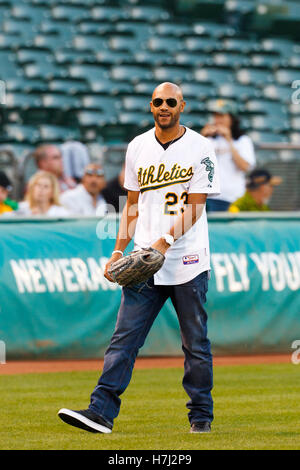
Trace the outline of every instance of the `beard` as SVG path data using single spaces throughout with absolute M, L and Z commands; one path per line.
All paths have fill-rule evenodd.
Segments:
M 165 123 L 161 123 L 160 121 L 160 117 L 159 113 L 155 114 L 154 115 L 154 119 L 158 126 L 162 129 L 169 129 L 175 126 L 179 120 L 180 115 L 180 111 L 179 111 L 175 114 L 170 116 L 170 120 L 169 121 Z

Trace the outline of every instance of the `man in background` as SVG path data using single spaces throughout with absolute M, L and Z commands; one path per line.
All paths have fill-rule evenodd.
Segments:
M 4 172 L 0 171 L 0 215 L 11 212 L 17 209 L 18 208 L 18 204 L 17 202 L 12 200 L 8 197 L 9 193 L 12 189 L 12 185 L 10 180 Z
M 64 171 L 63 161 L 62 154 L 60 150 L 57 146 L 50 144 L 45 144 L 36 148 L 33 154 L 36 164 L 39 170 L 47 171 L 53 174 L 57 177 L 59 183 L 60 193 L 70 189 L 74 189 L 76 186 L 76 181 L 72 178 L 65 176 Z
M 76 188 L 64 192 L 61 196 L 60 201 L 74 216 L 104 216 L 107 212 L 107 204 L 102 194 L 102 192 L 106 185 L 103 168 L 100 165 L 92 163 L 85 167 L 84 174 L 80 184 Z
M 108 182 L 106 187 L 103 191 L 103 195 L 108 205 L 115 210 L 116 213 L 121 213 L 125 205 L 127 197 L 127 191 L 124 187 L 125 165 L 124 163 L 119 174 L 113 179 Z
M 281 177 L 273 176 L 265 169 L 254 169 L 248 176 L 246 180 L 246 193 L 229 206 L 229 212 L 252 211 L 270 211 L 268 204 L 273 192 L 275 186 L 280 185 L 282 181 Z

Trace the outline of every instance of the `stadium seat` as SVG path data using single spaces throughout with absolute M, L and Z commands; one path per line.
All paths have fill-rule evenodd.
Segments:
M 233 80 L 233 75 L 231 71 L 231 70 L 219 68 L 215 67 L 216 68 L 200 68 L 195 70 L 193 74 L 194 78 L 194 80 L 201 82 L 207 82 L 214 83 L 216 86 L 222 83 L 224 83 L 229 82 Z
M 53 77 L 67 77 L 67 70 L 57 65 L 50 62 L 46 62 L 40 63 L 33 63 L 24 65 L 24 73 L 27 78 L 33 78 L 50 79 Z
M 108 50 L 101 50 L 96 53 L 95 59 L 100 65 L 105 64 L 105 66 L 116 65 L 126 64 L 130 63 L 135 62 L 135 59 L 131 52 L 129 52 L 125 50 L 110 50 L 106 49 Z
M 151 35 L 153 35 L 153 27 L 146 21 L 136 21 L 129 20 L 125 21 L 118 21 L 115 26 L 115 31 L 118 33 L 123 33 L 121 34 L 127 33 L 131 34 L 138 40 L 145 41 Z
M 115 66 L 111 67 L 110 72 L 111 77 L 115 80 L 125 81 L 134 82 L 132 83 L 142 80 L 151 80 L 153 76 L 151 70 L 145 67 L 139 66 L 123 65 Z
M 90 89 L 89 92 L 98 93 L 105 93 L 113 95 L 126 94 L 133 92 L 133 84 L 128 81 L 121 81 L 109 78 L 103 78 L 100 80 L 94 77 L 89 80 Z
M 65 93 L 66 94 L 71 93 L 69 94 L 87 93 L 90 89 L 88 84 L 86 80 L 84 79 L 73 79 L 67 78 L 69 79 L 52 79 L 49 83 L 49 90 L 57 92 Z
M 22 70 L 15 61 L 14 59 L 15 59 L 14 55 L 11 53 L 8 54 L 7 51 L 2 51 L 0 48 L 0 79 L 5 80 L 12 78 L 23 75 Z
M 127 111 L 148 112 L 150 112 L 150 99 L 148 95 L 146 96 L 126 96 L 122 97 L 121 104 L 121 109 Z
M 184 65 L 192 67 L 196 67 L 203 66 L 212 65 L 212 61 L 211 56 L 205 53 L 201 52 L 194 52 L 180 51 L 174 53 L 172 62 L 174 60 L 175 64 L 184 66 Z
M 292 82 L 300 78 L 299 70 L 295 69 L 289 69 L 285 68 L 283 69 L 278 69 L 274 72 L 274 76 L 276 81 L 279 85 L 287 85 L 291 86 Z
M 189 82 L 190 83 L 182 83 L 181 86 L 182 91 L 185 98 L 194 98 L 198 100 L 205 99 L 212 96 L 216 96 L 216 90 L 213 84 Z
M 217 51 L 219 47 L 218 46 L 218 42 L 213 38 L 201 37 L 193 36 L 191 37 L 187 37 L 183 39 L 183 44 L 181 48 L 186 50 L 189 51 L 199 51 L 209 53 L 213 51 Z
M 170 15 L 163 7 L 155 6 L 145 6 L 140 5 L 131 8 L 127 8 L 128 18 L 135 20 L 141 20 L 153 23 L 169 20 Z
M 146 47 L 151 51 L 160 52 L 164 52 L 170 54 L 183 48 L 183 43 L 181 39 L 180 38 L 163 36 L 152 36 L 147 42 L 147 43 Z
M 248 85 L 250 84 L 254 86 L 260 86 L 264 85 L 273 81 L 273 76 L 271 72 L 270 71 L 256 68 L 242 68 L 237 71 L 235 75 L 236 79 L 239 83 Z
M 19 47 L 24 46 L 24 39 L 21 34 L 15 34 L 1 33 L 0 36 L 0 50 L 3 49 L 15 49 Z
M 255 52 L 260 50 L 260 48 L 259 43 L 249 38 L 245 39 L 239 37 L 239 38 L 235 37 L 237 38 L 227 38 L 223 40 L 220 44 L 220 49 L 225 52 L 238 52 L 245 55 L 250 53 L 251 52 Z
M 187 24 L 183 23 L 177 23 L 169 21 L 167 22 L 159 22 L 155 25 L 155 29 L 154 34 L 157 33 L 157 36 L 171 36 L 180 37 L 193 34 L 193 29 L 192 25 Z
M 2 24 L 2 31 L 7 34 L 13 34 L 11 35 L 17 34 L 17 35 L 21 34 L 23 39 L 23 41 L 29 41 L 33 39 L 37 32 L 37 28 L 33 25 L 29 19 L 6 19 Z
M 137 111 L 131 112 L 125 112 L 123 111 L 119 113 L 118 117 L 118 121 L 123 125 L 130 125 L 137 126 L 141 128 L 145 127 L 150 126 L 153 124 L 153 120 L 151 115 L 150 113 L 136 112 Z
M 288 120 L 280 116 L 280 120 L 276 114 L 274 115 L 260 115 L 254 116 L 249 118 L 250 123 L 253 130 L 275 132 L 281 132 L 289 130 L 290 128 Z
M 154 90 L 158 84 L 157 81 L 151 80 L 153 81 L 142 81 L 135 84 L 134 85 L 134 93 L 138 94 L 147 95 L 150 97 L 151 97 Z
M 274 132 L 267 132 L 255 131 L 249 130 L 248 133 L 249 137 L 252 139 L 255 144 L 270 143 L 283 142 L 287 142 L 287 137 L 283 134 L 278 134 Z
M 193 75 L 192 69 L 190 69 L 187 67 L 165 66 L 155 67 L 153 70 L 153 75 L 155 79 L 159 82 L 166 82 L 166 81 L 178 83 L 189 81 L 192 79 Z
M 42 34 L 48 35 L 52 34 L 53 35 L 57 35 L 67 41 L 71 41 L 76 31 L 76 27 L 75 26 L 72 22 L 68 21 L 56 21 L 46 20 L 48 21 L 44 21 L 39 25 L 38 30 L 39 34 L 44 35 Z
M 39 130 L 42 141 L 52 142 L 56 142 L 60 141 L 63 142 L 69 140 L 80 140 L 81 136 L 79 130 L 75 129 L 74 127 L 70 128 L 61 126 L 52 125 L 48 125 L 44 124 L 44 125 L 39 126 Z
M 291 86 L 287 86 L 274 84 L 272 84 L 265 86 L 262 90 L 262 94 L 265 98 L 277 100 L 286 103 L 290 103 L 293 90 Z
M 78 108 L 80 104 L 80 100 L 76 96 L 72 95 L 68 95 L 59 93 L 50 93 L 42 95 L 42 104 L 46 109 L 51 110 L 61 110 L 63 111 Z
M 299 146 L 300 142 L 300 135 L 298 131 L 297 132 L 293 132 L 289 133 L 289 139 L 292 144 L 298 144 Z
M 47 48 L 28 47 L 26 48 L 19 48 L 16 52 L 16 58 L 19 64 L 23 65 L 29 63 L 36 63 L 51 62 L 53 58 L 53 56 Z
M 31 5 L 27 3 L 16 2 L 12 7 L 10 11 L 10 17 L 15 19 L 18 18 L 27 19 L 36 24 L 40 24 L 43 20 L 49 18 L 50 14 L 50 10 L 45 5 L 41 6 L 35 5 Z
M 149 67 L 157 65 L 164 65 L 168 64 L 169 65 L 173 64 L 174 61 L 172 57 L 166 55 L 165 52 L 144 50 L 139 50 L 134 53 L 134 60 L 135 60 L 137 64 L 144 64 Z
M 300 105 L 299 107 L 300 101 L 300 93 L 299 91 L 298 98 L 298 102 L 292 103 L 288 106 L 289 113 L 293 116 L 298 115 L 300 115 Z
M 251 85 L 243 85 L 235 82 L 233 83 L 221 83 L 217 88 L 217 93 L 219 97 L 230 99 L 229 98 L 236 100 L 237 98 L 242 101 L 252 99 L 260 96 L 261 92 L 256 88 Z
M 53 51 L 52 55 L 55 59 L 55 62 L 60 65 L 62 64 L 65 65 L 69 65 L 83 62 L 84 61 L 89 62 L 91 63 L 96 61 L 95 54 L 92 52 L 87 53 L 86 51 L 82 50 L 74 50 L 74 49 L 70 47 L 68 48 L 64 48 L 54 51 Z
M 77 29 L 78 33 L 83 34 L 91 34 L 95 35 L 99 34 L 100 36 L 109 34 L 109 33 L 113 34 L 115 32 L 115 28 L 111 25 L 102 21 L 101 21 L 82 20 L 84 21 L 80 21 L 77 25 Z
M 300 126 L 300 116 L 295 116 L 290 119 L 290 126 L 292 131 L 299 132 Z
M 108 42 L 106 37 L 105 36 L 91 35 L 76 35 L 73 39 L 72 43 L 72 47 L 74 47 L 74 49 L 79 50 L 91 51 L 95 53 L 103 49 L 108 47 Z
M 92 80 L 99 80 L 108 78 L 108 72 L 106 67 L 101 65 L 91 64 L 73 64 L 68 67 L 69 76 L 73 78 L 79 78 L 84 79 L 89 82 Z
M 34 39 L 33 44 L 38 47 L 45 47 L 49 49 L 50 51 L 54 51 L 58 49 L 59 48 L 65 47 L 72 44 L 59 35 L 53 34 L 37 34 Z
M 206 114 L 186 113 L 185 115 L 184 111 L 181 115 L 181 119 L 180 120 L 181 124 L 193 129 L 198 129 L 200 130 L 208 121 L 209 116 Z
M 119 35 L 121 36 L 114 35 L 109 38 L 108 43 L 109 48 L 113 51 L 127 51 L 133 53 L 137 50 L 137 41 L 135 37 L 125 36 Z
M 48 90 L 48 85 L 46 81 L 42 79 L 26 79 L 25 81 L 23 76 L 19 76 L 21 77 L 16 77 L 10 78 L 6 80 L 6 90 L 9 92 L 26 92 L 31 93 L 38 92 L 42 93 Z
M 249 59 L 250 61 L 250 65 L 255 68 L 256 67 L 271 68 L 269 69 L 276 68 L 282 64 L 282 59 L 280 55 L 279 54 L 275 54 L 253 53 L 255 54 L 251 54 Z
M 197 35 L 206 36 L 210 36 L 216 39 L 235 36 L 236 32 L 234 28 L 225 24 L 221 24 L 201 21 L 202 22 L 195 22 L 193 25 L 193 30 Z
M 286 62 L 287 66 L 291 67 L 300 68 L 300 56 L 298 55 L 293 55 L 289 57 Z
M 246 102 L 244 106 L 246 111 L 256 114 L 259 113 L 273 115 L 278 119 L 280 117 L 286 117 L 287 113 L 286 108 L 282 103 L 276 101 L 260 99 L 253 99 Z
M 35 126 L 26 125 L 22 124 L 18 124 L 8 124 L 4 126 L 4 130 L 2 138 L 7 142 L 25 142 L 35 144 L 40 137 L 39 132 Z
M 62 5 L 57 5 L 52 7 L 51 10 L 51 14 L 52 20 L 63 20 L 73 22 L 84 19 L 85 18 L 89 18 L 89 12 L 87 8 L 82 8 L 82 6 L 70 5 Z
M 83 110 L 76 113 L 76 114 L 80 127 L 91 128 L 98 128 L 99 126 L 103 126 L 109 124 L 116 124 L 116 118 L 113 113 L 108 113 L 95 110 Z
M 110 22 L 114 22 L 122 20 L 126 20 L 129 16 L 127 12 L 123 9 L 119 7 L 115 6 L 96 6 L 93 8 L 91 8 L 90 12 L 91 18 L 95 19 L 96 20 L 100 20 Z
M 6 104 L 7 109 L 11 110 L 13 109 L 17 110 L 18 109 L 38 108 L 42 105 L 42 101 L 39 95 L 32 94 L 28 93 L 19 93 L 13 92 L 15 93 L 6 93 L 6 101 L 5 106 Z
M 112 96 L 108 96 L 107 94 L 89 94 L 85 95 L 82 95 L 81 100 L 81 107 L 85 109 L 89 109 L 100 110 L 105 111 L 106 109 L 108 110 L 112 113 L 116 112 L 115 111 L 119 106 L 118 107 L 119 102 L 116 98 Z
M 292 55 L 295 51 L 295 44 L 291 40 L 279 38 L 268 38 L 261 41 L 261 50 L 264 51 L 269 52 L 280 53 L 283 57 L 287 57 Z
M 201 113 L 201 116 L 203 113 L 206 117 L 208 112 L 208 111 L 206 103 L 204 100 L 193 100 L 185 99 L 186 103 L 186 105 L 184 111 L 186 114 L 189 113 Z
M 213 54 L 211 60 L 214 66 L 227 67 L 232 68 L 247 67 L 249 64 L 249 59 L 243 54 L 241 54 L 237 52 L 228 52 L 226 53 L 220 52 Z

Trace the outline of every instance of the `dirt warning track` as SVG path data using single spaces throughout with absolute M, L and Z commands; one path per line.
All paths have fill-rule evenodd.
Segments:
M 0 375 L 10 375 L 17 374 L 38 373 L 65 372 L 74 371 L 101 371 L 103 366 L 103 359 L 87 359 L 85 360 L 63 360 L 9 361 L 4 364 L 0 364 Z M 291 355 L 285 355 L 274 354 L 270 355 L 236 356 L 226 356 L 214 357 L 214 366 L 226 366 L 241 365 L 262 364 L 287 363 L 291 362 Z M 164 368 L 184 367 L 184 357 L 142 357 L 136 359 L 135 369 Z

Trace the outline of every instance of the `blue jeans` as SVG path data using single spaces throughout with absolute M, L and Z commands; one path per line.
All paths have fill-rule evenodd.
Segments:
M 207 213 L 211 212 L 224 211 L 228 211 L 228 209 L 231 203 L 227 201 L 223 200 L 213 199 L 207 199 L 206 202 L 206 211 Z
M 176 311 L 179 321 L 183 351 L 185 356 L 183 386 L 190 399 L 187 404 L 189 411 L 188 416 L 190 423 L 207 421 L 211 422 L 213 418 L 213 403 L 211 392 L 213 385 L 212 358 L 210 343 L 207 337 L 207 315 L 203 305 L 206 301 L 206 294 L 208 286 L 208 271 L 202 273 L 192 280 L 181 285 L 169 286 L 154 285 L 153 277 L 145 283 L 123 288 L 120 308 L 118 314 L 115 330 L 108 348 L 105 354 L 102 374 L 91 396 L 90 409 L 112 424 L 114 419 L 118 416 L 121 404 L 120 395 L 124 392 L 130 381 L 135 361 L 139 350 L 143 345 L 153 323 L 166 300 L 170 297 Z

